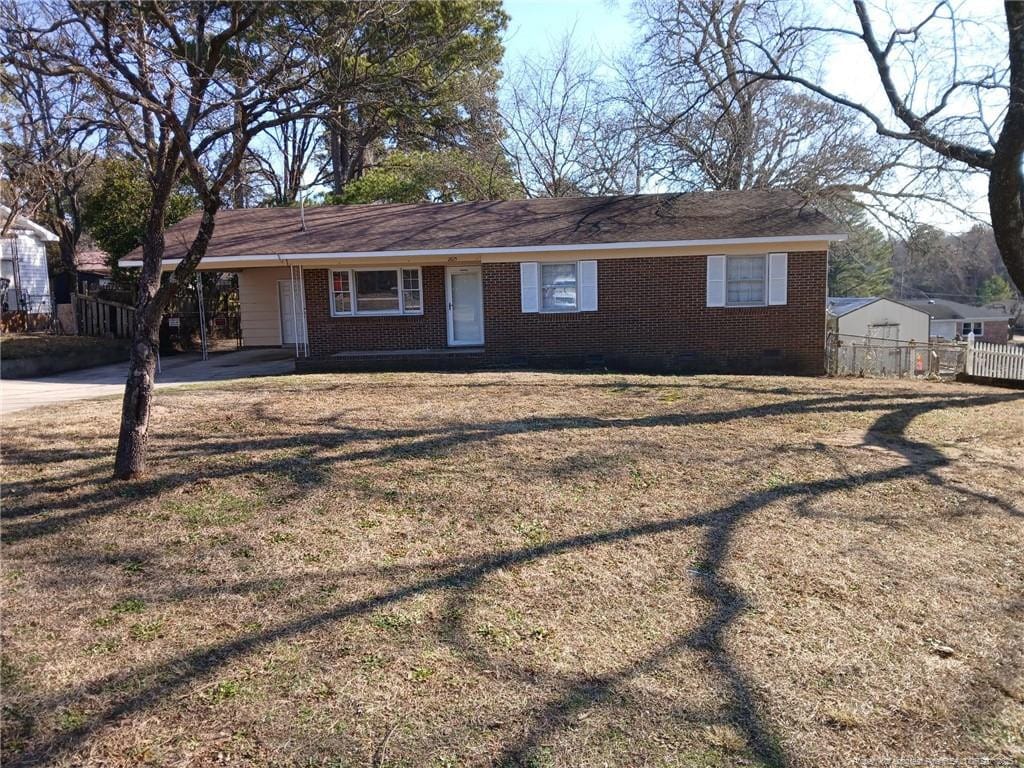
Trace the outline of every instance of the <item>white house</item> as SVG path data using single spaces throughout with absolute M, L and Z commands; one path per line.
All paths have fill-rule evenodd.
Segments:
M 897 301 L 876 297 L 829 297 L 827 308 L 828 325 L 831 331 L 844 336 L 868 338 L 890 343 L 915 341 L 927 343 L 930 332 L 930 318 L 927 312 Z
M 4 312 L 22 312 L 39 315 L 49 315 L 53 312 L 45 243 L 58 241 L 57 235 L 23 216 L 16 216 L 7 231 L 0 238 L 0 296 Z M 0 204 L 0 221 L 6 221 L 12 211 L 9 207 Z

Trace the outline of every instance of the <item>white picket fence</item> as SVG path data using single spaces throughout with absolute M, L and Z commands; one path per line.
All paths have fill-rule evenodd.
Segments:
M 976 341 L 971 333 L 968 338 L 965 365 L 966 373 L 971 376 L 1009 380 L 1024 381 L 1024 346 Z

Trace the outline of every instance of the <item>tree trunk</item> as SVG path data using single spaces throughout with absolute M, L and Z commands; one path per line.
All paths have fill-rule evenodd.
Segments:
M 990 171 L 988 195 L 993 231 L 998 248 L 1011 278 L 1019 291 L 1024 295 L 1024 181 L 1021 170 L 1022 156 L 1024 152 L 1024 3 L 1006 2 L 1005 7 L 1009 36 L 1010 85 L 1008 107 L 1000 135 L 997 141 Z
M 328 126 L 329 138 L 329 144 L 331 163 L 332 194 L 337 195 L 342 194 L 347 180 L 349 166 L 347 147 L 347 139 L 342 128 L 333 121 Z
M 153 319 L 148 302 L 146 307 L 139 306 L 131 344 L 129 371 L 122 406 L 122 413 L 114 473 L 115 480 L 136 480 L 145 473 L 150 411 L 154 388 L 156 368 L 156 354 L 159 332 L 160 312 Z
M 164 219 L 175 179 L 169 173 L 155 185 L 143 245 L 143 265 L 138 283 L 128 374 L 122 406 L 121 421 L 113 477 L 120 480 L 138 479 L 145 473 L 149 418 L 155 377 L 156 353 L 164 300 L 159 296 L 162 268 L 162 260 L 165 250 Z
M 128 377 L 126 384 L 114 473 L 115 479 L 130 480 L 139 478 L 145 473 L 149 420 L 155 380 L 156 352 L 164 309 L 180 287 L 192 276 L 206 252 L 214 230 L 216 212 L 220 208 L 219 188 L 215 189 L 207 200 L 197 233 L 187 253 L 165 284 L 161 286 L 162 257 L 165 249 L 163 218 L 171 188 L 168 184 L 155 195 L 143 247 L 143 266 L 139 281 Z M 224 175 L 229 178 L 234 169 L 228 167 Z

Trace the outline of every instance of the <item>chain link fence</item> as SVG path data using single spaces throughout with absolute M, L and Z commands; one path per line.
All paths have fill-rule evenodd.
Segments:
M 950 342 L 902 342 L 877 338 L 830 333 L 826 341 L 826 370 L 830 376 L 858 376 L 892 378 L 918 378 L 952 379 L 964 371 L 966 356 L 966 344 Z

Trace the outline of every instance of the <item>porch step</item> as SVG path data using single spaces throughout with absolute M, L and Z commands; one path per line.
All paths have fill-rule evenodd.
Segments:
M 480 367 L 484 361 L 484 347 L 465 347 L 463 348 L 372 351 L 349 351 L 337 353 L 328 358 L 318 359 L 297 358 L 295 366 L 296 372 L 366 372 L 389 371 L 435 371 L 466 370 Z

